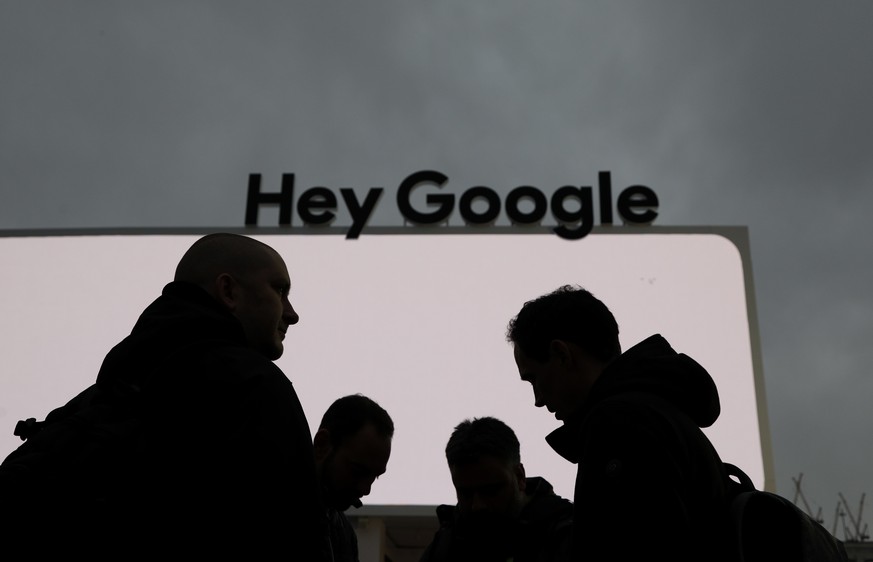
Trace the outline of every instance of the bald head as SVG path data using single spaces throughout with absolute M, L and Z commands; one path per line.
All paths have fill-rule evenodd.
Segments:
M 280 255 L 269 246 L 251 238 L 235 234 L 220 233 L 205 236 L 193 244 L 180 260 L 175 273 L 175 281 L 195 284 L 208 292 L 213 298 L 239 321 L 250 347 L 273 360 L 277 359 L 283 354 L 283 343 L 288 326 L 298 323 L 299 317 L 289 301 L 290 279 L 286 266 Z
M 229 274 L 236 278 L 244 278 L 251 272 L 272 264 L 278 255 L 271 247 L 256 240 L 245 236 L 227 233 L 217 233 L 202 237 L 191 246 L 181 259 L 176 269 L 174 280 L 197 284 L 212 294 L 215 280 L 222 274 Z

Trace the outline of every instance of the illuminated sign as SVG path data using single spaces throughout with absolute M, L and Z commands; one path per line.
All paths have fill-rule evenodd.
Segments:
M 760 487 L 772 482 L 772 468 L 745 229 L 642 229 L 617 227 L 595 231 L 582 242 L 572 244 L 552 234 L 407 235 L 408 229 L 378 230 L 352 244 L 341 237 L 258 233 L 253 236 L 275 248 L 287 261 L 292 281 L 290 297 L 302 320 L 287 333 L 284 356 L 276 362 L 295 385 L 313 431 L 330 402 L 341 396 L 359 392 L 374 398 L 392 415 L 397 429 L 387 473 L 374 484 L 368 504 L 430 505 L 454 502 L 454 494 L 443 451 L 454 426 L 466 418 L 495 415 L 518 433 L 527 474 L 546 477 L 563 497 L 572 497 L 576 468 L 549 449 L 543 437 L 560 424 L 544 409 L 535 409 L 530 385 L 521 381 L 505 333 L 507 323 L 526 301 L 568 283 L 583 285 L 606 303 L 618 320 L 623 350 L 656 333 L 662 334 L 677 351 L 693 357 L 711 373 L 720 392 L 722 413 L 717 423 L 705 430 L 724 460 L 742 467 Z M 136 235 L 111 233 L 65 236 L 0 236 L 0 260 L 5 264 L 0 306 L 5 361 L 0 376 L 0 458 L 21 444 L 11 433 L 18 419 L 41 418 L 93 383 L 105 353 L 130 332 L 138 316 L 171 279 L 179 258 L 202 233 L 147 231 Z

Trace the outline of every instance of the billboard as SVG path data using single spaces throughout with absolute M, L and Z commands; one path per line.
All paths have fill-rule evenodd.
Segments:
M 283 234 L 280 229 L 228 229 L 255 237 L 275 248 L 287 261 L 292 283 L 290 298 L 302 320 L 287 333 L 284 356 L 276 362 L 294 384 L 314 432 L 327 405 L 340 396 L 360 392 L 378 401 L 394 417 L 396 433 L 387 473 L 375 483 L 365 503 L 373 505 L 430 505 L 455 502 L 443 447 L 456 424 L 465 419 L 489 415 L 502 419 L 518 433 L 527 474 L 547 477 L 560 495 L 572 498 L 575 469 L 549 448 L 542 438 L 560 424 L 544 409 L 534 409 L 531 387 L 519 379 L 510 344 L 505 341 L 506 324 L 524 302 L 565 284 L 581 284 L 606 303 L 618 320 L 623 350 L 657 332 L 709 370 L 719 389 L 723 413 L 714 426 L 705 430 L 724 460 L 743 467 L 759 487 L 772 488 L 772 464 L 746 230 L 740 227 L 684 229 L 619 227 L 598 229 L 582 240 L 500 228 L 474 234 L 468 229 L 440 228 L 436 231 L 371 228 L 356 241 L 339 236 Z M 21 444 L 11 433 L 18 419 L 43 417 L 93 382 L 106 351 L 128 334 L 140 313 L 171 279 L 181 254 L 206 230 L 149 230 L 137 231 L 24 232 L 0 235 L 0 259 L 5 264 L 0 301 L 4 364 L 0 371 L 0 458 Z

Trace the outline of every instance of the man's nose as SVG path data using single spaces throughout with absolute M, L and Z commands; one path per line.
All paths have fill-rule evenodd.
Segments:
M 296 325 L 299 321 L 299 316 L 289 301 L 286 301 L 283 311 L 283 319 L 287 324 L 292 325 Z

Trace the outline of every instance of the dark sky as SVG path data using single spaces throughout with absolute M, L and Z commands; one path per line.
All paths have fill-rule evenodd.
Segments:
M 386 187 L 388 197 L 407 174 L 420 169 L 437 169 L 449 176 L 448 192 L 483 183 L 503 192 L 527 183 L 549 192 L 564 184 L 591 185 L 601 170 L 611 170 L 617 188 L 639 183 L 652 187 L 660 195 L 658 226 L 741 225 L 749 227 L 778 492 L 793 499 L 792 478 L 804 473 L 804 491 L 814 508 L 821 507 L 830 528 L 839 491 L 854 505 L 873 486 L 870 407 L 873 322 L 873 266 L 864 225 L 873 209 L 873 2 L 770 1 L 766 2 L 637 1 L 508 3 L 462 2 L 81 2 L 0 0 L 0 229 L 120 227 L 242 227 L 246 176 L 262 172 L 266 187 L 277 190 L 281 172 L 294 172 L 301 186 Z M 382 215 L 374 223 L 396 222 L 396 216 Z

